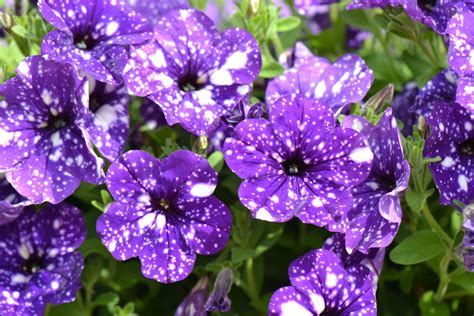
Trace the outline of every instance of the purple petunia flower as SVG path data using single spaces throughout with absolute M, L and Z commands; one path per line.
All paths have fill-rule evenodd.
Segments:
M 161 15 L 173 10 L 180 9 L 185 9 L 190 8 L 189 1 L 187 0 L 126 0 L 127 5 L 132 9 L 140 14 L 153 24 L 151 25 L 156 25 Z
M 464 0 L 444 1 L 425 1 L 403 0 L 354 0 L 346 7 L 349 9 L 358 9 L 382 7 L 393 6 L 391 7 L 402 6 L 408 15 L 415 20 L 428 26 L 440 34 L 445 34 L 446 26 L 450 18 L 459 10 L 464 7 Z
M 90 78 L 89 83 L 90 92 L 89 101 L 89 108 L 90 112 L 85 118 L 84 126 L 93 140 L 95 145 L 99 150 L 108 160 L 113 161 L 118 158 L 123 151 L 125 147 L 128 136 L 129 126 L 129 119 L 128 108 L 129 96 L 124 85 L 116 87 Z
M 104 182 L 102 167 L 103 161 L 96 156 L 92 148 L 89 133 L 85 128 L 85 118 L 91 115 L 88 107 L 87 78 L 80 79 L 72 66 L 60 64 L 34 55 L 21 62 L 17 69 L 17 76 L 0 85 L 0 94 L 6 99 L 0 102 L 0 169 L 7 172 L 6 177 L 17 191 L 35 203 L 47 201 L 55 204 L 65 199 L 79 186 L 81 180 L 96 184 Z
M 197 135 L 209 135 L 217 126 L 221 117 L 229 113 L 248 93 L 252 83 L 258 75 L 261 65 L 260 51 L 257 42 L 245 30 L 231 29 L 219 33 L 211 20 L 198 10 L 177 10 L 168 13 L 159 20 L 153 40 L 144 45 L 133 48 L 130 61 L 127 65 L 124 77 L 129 89 L 138 96 L 146 96 L 158 104 L 163 111 L 167 121 L 171 125 L 179 123 L 188 131 Z
M 384 260 L 385 252 L 385 248 L 378 248 L 370 249 L 367 254 L 357 251 L 355 251 L 350 254 L 346 251 L 345 239 L 344 234 L 337 233 L 326 239 L 324 243 L 322 248 L 332 251 L 335 254 L 340 258 L 343 264 L 344 268 L 349 268 L 350 266 L 359 265 L 359 264 L 364 265 L 371 270 L 374 275 L 374 281 L 373 285 L 375 291 L 377 287 L 378 276 L 381 274 Z
M 451 103 L 455 101 L 457 82 L 457 77 L 455 73 L 449 69 L 445 69 L 436 75 L 429 81 L 425 85 L 418 93 L 409 111 L 421 115 L 428 115 L 436 107 L 439 102 L 444 102 Z
M 297 315 L 301 316 L 322 315 L 338 315 L 342 316 L 357 315 L 376 315 L 376 298 L 372 287 L 374 275 L 365 265 L 355 265 L 345 268 L 339 257 L 331 251 L 323 249 L 317 249 L 309 252 L 293 261 L 288 270 L 291 286 L 281 288 L 274 293 L 269 304 L 268 316 L 290 316 Z
M 86 229 L 84 220 L 80 210 L 73 206 L 65 204 L 55 205 L 48 205 L 38 213 L 34 207 L 26 207 L 19 218 L 7 225 L 0 226 L 0 256 L 1 260 L 0 269 L 0 309 L 4 315 L 43 315 L 46 304 L 60 304 L 74 301 L 77 291 L 82 287 L 80 277 L 84 265 L 82 256 L 76 249 L 84 242 L 86 235 Z
M 464 264 L 465 269 L 470 272 L 474 272 L 474 203 L 466 206 L 463 210 L 463 223 L 462 227 L 464 231 L 464 234 L 462 246 L 461 246 Z
M 12 221 L 18 217 L 23 209 L 33 203 L 18 193 L 11 185 L 7 180 L 4 175 L 0 175 L 0 201 L 1 199 L 0 208 L 0 225 L 6 224 Z
M 402 210 L 399 198 L 399 194 L 407 188 L 410 175 L 410 165 L 404 158 L 403 149 L 396 120 L 392 115 L 392 111 L 388 107 L 376 127 L 363 118 L 354 116 L 345 116 L 342 126 L 355 129 L 360 132 L 374 154 L 374 161 L 368 178 L 361 184 L 351 189 L 354 200 L 353 208 L 348 212 L 345 219 L 348 225 L 345 237 L 346 248 L 350 254 L 355 249 L 365 253 L 371 248 L 381 248 L 389 246 L 397 232 L 402 219 Z
M 48 33 L 43 40 L 41 49 L 42 53 L 55 60 L 74 64 L 80 69 L 97 80 L 113 84 L 118 84 L 122 81 L 121 74 L 127 60 L 128 45 L 142 43 L 152 37 L 152 27 L 148 22 L 135 12 L 127 9 L 123 1 L 109 0 L 94 0 L 84 1 L 62 0 L 39 0 L 38 5 L 40 12 L 47 21 L 58 29 Z
M 298 94 L 280 98 L 271 106 L 270 120 L 258 119 L 248 119 L 237 125 L 234 137 L 227 139 L 224 148 L 226 162 L 232 171 L 244 180 L 239 189 L 240 200 L 252 213 L 255 218 L 270 221 L 283 222 L 289 220 L 296 215 L 302 222 L 325 227 L 332 231 L 341 231 L 340 220 L 352 206 L 351 188 L 365 180 L 371 168 L 373 154 L 358 133 L 352 130 L 335 127 L 335 118 L 328 106 L 316 100 L 307 99 Z
M 123 260 L 138 256 L 142 262 L 142 275 L 164 283 L 176 282 L 187 277 L 192 270 L 197 254 L 209 255 L 219 252 L 226 244 L 229 237 L 231 225 L 231 215 L 229 209 L 212 194 L 217 184 L 217 174 L 205 159 L 189 151 L 179 150 L 161 161 L 142 151 L 129 151 L 111 165 L 107 174 L 107 186 L 115 200 L 97 222 L 97 231 L 103 243 L 116 259 Z
M 413 127 L 417 122 L 417 115 L 414 111 L 413 105 L 415 101 L 420 90 L 415 82 L 408 82 L 402 91 L 394 97 L 392 106 L 393 110 L 393 115 L 396 119 L 400 120 L 403 124 L 403 128 L 400 132 L 405 136 L 410 136 L 413 132 Z
M 431 133 L 426 141 L 424 151 L 424 156 L 430 158 L 440 157 L 441 161 L 429 165 L 435 183 L 440 193 L 440 202 L 443 204 L 450 204 L 454 205 L 454 200 L 458 200 L 465 204 L 469 204 L 474 198 L 474 187 L 473 183 L 474 175 L 474 119 L 471 112 L 457 103 L 438 102 L 437 105 L 427 118 L 427 122 L 431 129 Z
M 272 80 L 268 85 L 266 92 L 266 96 L 267 104 L 271 104 L 277 99 L 283 96 L 295 93 L 303 95 L 308 98 L 319 100 L 329 106 L 335 115 L 336 115 L 348 105 L 352 103 L 360 102 L 372 85 L 373 77 L 373 73 L 359 56 L 351 54 L 346 54 L 338 59 L 334 64 L 323 58 L 315 57 L 305 57 L 293 68 L 287 70 L 281 75 Z
M 459 77 L 456 96 L 456 101 L 463 106 L 470 110 L 474 117 L 474 51 L 472 48 L 474 44 L 474 2 L 472 10 L 463 10 L 452 17 L 448 24 L 447 31 L 449 35 L 449 44 L 448 61 L 451 68 L 456 72 Z

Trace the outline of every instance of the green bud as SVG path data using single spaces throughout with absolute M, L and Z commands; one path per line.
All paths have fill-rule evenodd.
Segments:
M 425 117 L 421 116 L 419 116 L 417 125 L 419 132 L 420 130 L 420 134 L 423 138 L 425 136 L 428 128 Z
M 260 6 L 260 0 L 250 0 L 249 12 L 249 16 L 254 16 L 258 13 Z
M 379 91 L 367 101 L 365 105 L 366 107 L 372 109 L 375 113 L 379 113 L 384 110 L 384 105 L 386 104 L 390 104 L 392 101 L 394 93 L 394 85 L 389 83 L 386 87 Z
M 196 141 L 194 145 L 198 153 L 201 154 L 205 153 L 208 147 L 208 140 L 206 136 L 199 136 Z
M 0 26 L 6 30 L 10 30 L 14 25 L 14 23 L 13 19 L 11 15 L 5 12 L 0 12 Z

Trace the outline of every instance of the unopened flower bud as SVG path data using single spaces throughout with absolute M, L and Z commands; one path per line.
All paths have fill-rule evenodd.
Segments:
M 228 295 L 230 291 L 233 284 L 233 271 L 229 268 L 223 268 L 219 273 L 216 279 L 213 290 L 209 296 L 205 305 L 205 309 L 208 311 L 215 311 L 226 312 L 230 309 L 231 305 L 231 301 Z
M 383 110 L 385 104 L 390 104 L 392 101 L 394 93 L 394 85 L 389 83 L 386 87 L 379 91 L 366 102 L 365 106 L 372 109 L 375 113 L 378 113 Z
M 14 23 L 13 19 L 11 15 L 5 12 L 0 12 L 0 26 L 5 29 L 7 30 L 11 29 L 14 25 Z

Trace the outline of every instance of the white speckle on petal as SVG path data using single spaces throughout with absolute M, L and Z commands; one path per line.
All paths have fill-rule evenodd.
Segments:
M 466 176 L 461 174 L 458 178 L 458 183 L 461 189 L 467 192 L 468 190 L 468 180 Z
M 211 195 L 214 191 L 216 187 L 216 185 L 214 184 L 200 183 L 193 185 L 190 191 L 190 194 L 196 197 L 207 197 Z
M 363 148 L 358 148 L 351 152 L 351 154 L 349 156 L 352 161 L 359 163 L 367 162 L 372 160 L 373 158 L 373 154 L 369 147 L 361 147 Z
M 304 307 L 296 302 L 297 301 L 290 301 L 283 303 L 281 306 L 281 316 L 312 316 L 313 314 Z
M 111 35 L 115 34 L 119 27 L 119 24 L 117 22 L 113 21 L 109 23 L 106 28 L 106 35 L 109 36 L 113 36 Z

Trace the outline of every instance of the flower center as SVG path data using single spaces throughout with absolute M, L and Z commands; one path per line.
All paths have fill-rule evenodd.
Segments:
M 61 114 L 56 116 L 52 115 L 49 118 L 47 123 L 47 127 L 53 130 L 57 130 L 70 126 L 72 120 L 70 116 L 65 114 Z
M 165 211 L 165 212 L 170 210 L 171 208 L 171 204 L 167 199 L 161 198 L 163 199 L 158 200 L 155 205 L 156 205 L 156 208 L 161 210 Z
M 23 271 L 29 274 L 33 274 L 43 268 L 43 258 L 37 255 L 33 254 L 31 254 L 28 259 L 24 262 L 23 267 L 22 266 Z
M 91 50 L 95 47 L 96 43 L 96 40 L 92 38 L 89 34 L 85 34 L 87 35 L 82 35 L 74 36 L 74 45 L 78 48 L 82 50 Z
M 290 176 L 302 176 L 306 170 L 307 166 L 300 157 L 295 157 L 282 162 L 282 166 L 286 174 Z
M 188 74 L 178 79 L 178 86 L 181 91 L 186 92 L 193 91 L 197 91 L 201 89 L 205 86 L 205 80 L 201 77 L 196 76 L 198 75 L 192 74 Z
M 458 146 L 458 153 L 462 156 L 466 156 L 474 158 L 474 138 L 469 138 Z

